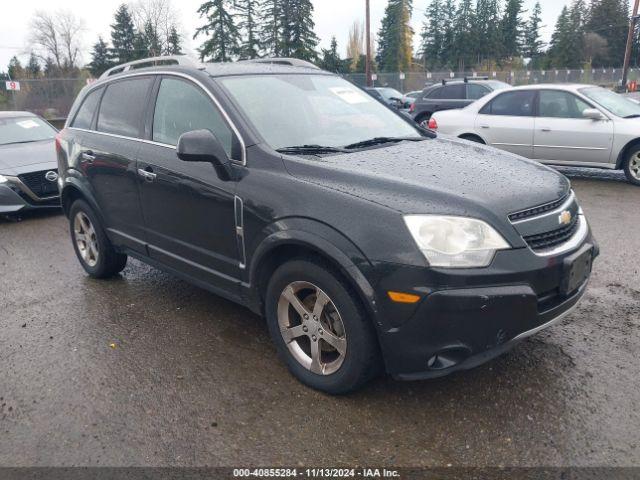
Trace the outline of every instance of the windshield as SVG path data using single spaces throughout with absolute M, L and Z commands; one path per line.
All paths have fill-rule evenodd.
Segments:
M 55 138 L 56 132 L 48 123 L 37 117 L 32 117 L 22 117 L 0 118 L 0 145 L 4 145 L 14 143 L 25 143 L 46 140 Z
M 622 117 L 629 117 L 640 116 L 640 105 L 625 97 L 600 87 L 591 87 L 579 90 L 581 93 L 591 100 L 615 115 Z
M 292 146 L 315 145 L 330 147 L 341 147 L 377 137 L 403 137 L 422 138 L 418 130 L 367 94 L 341 78 L 327 75 L 274 75 L 227 77 L 220 80 L 267 143 L 276 150 Z

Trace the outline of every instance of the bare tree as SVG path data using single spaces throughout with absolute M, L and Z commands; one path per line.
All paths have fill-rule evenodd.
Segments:
M 594 57 L 602 56 L 607 54 L 608 50 L 608 44 L 607 40 L 600 35 L 596 33 L 592 32 L 587 32 L 584 36 L 584 52 L 585 58 L 589 61 L 587 62 L 591 64 Z
M 138 32 L 152 31 L 160 42 L 162 53 L 167 53 L 170 49 L 170 39 L 173 31 L 180 32 L 182 28 L 178 20 L 179 14 L 172 4 L 171 0 L 138 0 L 128 4 Z M 179 34 L 180 37 L 184 36 Z
M 349 31 L 349 37 L 347 45 L 347 57 L 351 59 L 351 69 L 353 72 L 357 68 L 360 58 L 364 51 L 364 28 L 362 22 L 355 21 L 352 25 Z
M 78 66 L 82 44 L 82 38 L 84 31 L 84 21 L 76 16 L 71 12 L 66 10 L 61 10 L 54 13 L 45 11 L 37 11 L 31 21 L 29 39 L 34 52 L 41 60 L 46 61 L 51 58 L 58 69 L 68 68 L 72 69 Z

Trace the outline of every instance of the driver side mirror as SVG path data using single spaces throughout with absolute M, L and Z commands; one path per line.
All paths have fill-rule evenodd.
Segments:
M 188 162 L 207 162 L 212 164 L 221 180 L 226 181 L 233 179 L 233 172 L 230 160 L 222 144 L 214 134 L 208 130 L 204 129 L 187 132 L 180 136 L 176 149 L 178 158 L 183 161 Z
M 593 109 L 585 109 L 583 112 L 583 117 L 589 119 L 596 121 L 605 119 L 604 115 L 599 111 L 599 110 L 591 108 Z

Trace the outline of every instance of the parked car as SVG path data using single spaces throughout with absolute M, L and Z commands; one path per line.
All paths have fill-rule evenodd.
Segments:
M 405 110 L 409 108 L 411 104 L 411 99 L 407 97 L 397 90 L 387 87 L 367 87 L 365 90 L 380 101 L 400 110 Z
M 60 206 L 58 187 L 57 161 L 54 144 L 55 137 L 57 130 L 40 117 L 29 112 L 9 111 L 0 113 L 0 214 L 8 214 L 31 209 L 56 208 Z
M 497 92 L 462 110 L 436 113 L 431 119 L 429 127 L 444 133 L 486 144 L 552 165 L 569 165 L 613 169 L 623 169 L 629 181 L 640 186 L 640 105 L 625 97 L 600 87 L 579 84 L 573 85 L 559 84 L 519 87 L 507 92 Z
M 445 110 L 458 109 L 463 108 L 490 93 L 497 90 L 501 90 L 511 88 L 509 84 L 495 80 L 483 79 L 487 77 L 474 77 L 461 80 L 443 81 L 442 83 L 429 86 L 423 91 L 421 96 L 410 107 L 410 113 L 417 123 L 426 128 L 433 113 Z
M 194 65 L 178 56 L 171 65 L 109 72 L 79 95 L 57 140 L 64 210 L 69 218 L 71 240 L 79 261 L 90 277 L 105 278 L 122 271 L 130 255 L 263 314 L 276 347 L 292 373 L 307 385 L 334 394 L 355 390 L 383 370 L 401 379 L 433 378 L 476 366 L 564 317 L 583 296 L 598 247 L 567 179 L 555 171 L 519 157 L 422 130 L 338 76 L 312 68 L 252 63 Z M 280 108 L 284 98 L 296 109 Z

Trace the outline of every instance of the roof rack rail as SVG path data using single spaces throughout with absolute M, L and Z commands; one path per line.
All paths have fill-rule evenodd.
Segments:
M 175 55 L 171 56 L 161 56 L 142 59 L 137 60 L 118 65 L 107 70 L 100 77 L 100 79 L 135 69 L 157 66 L 168 65 L 179 65 L 192 67 L 202 69 L 202 65 L 186 55 Z
M 446 85 L 447 83 L 454 82 L 461 82 L 468 83 L 471 81 L 484 81 L 489 80 L 489 76 L 466 76 L 462 78 L 452 78 L 448 80 L 447 79 L 443 79 L 442 81 L 442 85 Z
M 320 68 L 311 62 L 295 58 L 275 57 L 273 58 L 260 58 L 248 60 L 244 60 L 245 62 L 266 64 L 283 65 L 297 67 L 311 68 L 320 70 Z

